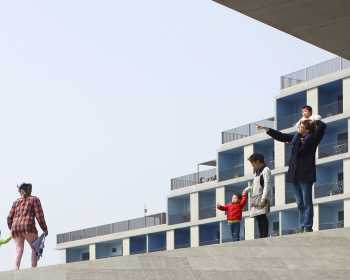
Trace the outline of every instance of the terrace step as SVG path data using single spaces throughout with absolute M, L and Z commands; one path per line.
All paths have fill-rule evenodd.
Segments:
M 213 279 L 218 280 L 225 279 L 258 279 L 265 280 L 276 279 L 297 280 L 310 279 L 350 279 L 350 229 L 337 229 L 319 232 L 300 234 L 256 240 L 246 241 L 201 247 L 158 252 L 150 254 L 121 257 L 85 262 L 60 265 L 23 270 L 19 272 L 6 272 L 0 273 L 0 280 L 18 280 L 22 279 L 29 280 L 82 280 L 157 279 L 162 280 L 171 279 L 176 280 Z

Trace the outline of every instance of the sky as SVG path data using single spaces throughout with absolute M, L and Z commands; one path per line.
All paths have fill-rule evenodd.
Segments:
M 170 193 L 170 178 L 195 172 L 197 163 L 213 159 L 220 144 L 221 131 L 268 117 L 273 116 L 274 98 L 279 92 L 280 76 L 333 57 L 331 54 L 209 0 L 171 0 L 127 1 L 114 0 L 8 1 L 0 0 L 0 131 L 0 228 L 4 237 L 9 234 L 6 223 L 6 218 L 13 202 L 18 196 L 16 185 L 22 182 L 32 182 L 33 194 L 41 198 L 49 229 L 48 243 L 41 266 L 63 262 L 62 255 L 55 250 L 56 234 L 64 232 L 142 216 L 145 203 L 150 214 L 166 211 L 166 196 Z M 13 269 L 14 242 L 0 248 L 0 270 Z M 21 266 L 26 267 L 30 265 L 28 246 Z

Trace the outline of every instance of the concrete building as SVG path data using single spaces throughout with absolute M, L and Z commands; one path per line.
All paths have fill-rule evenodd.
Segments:
M 252 170 L 247 161 L 248 156 L 254 152 L 263 153 L 274 177 L 274 186 L 271 212 L 269 216 L 269 233 L 271 237 L 292 234 L 298 227 L 297 211 L 293 190 L 285 181 L 285 177 L 289 155 L 289 146 L 272 140 L 266 134 L 256 130 L 254 122 L 243 126 L 222 132 L 222 145 L 218 148 L 216 159 L 199 164 L 195 173 L 172 179 L 170 193 L 167 198 L 167 212 L 122 222 L 57 235 L 57 250 L 65 250 L 66 262 L 71 262 L 137 254 L 190 247 L 195 247 L 223 243 L 232 240 L 224 212 L 216 211 L 216 203 L 224 203 L 230 201 L 233 192 L 241 192 L 253 177 Z M 314 231 L 350 226 L 350 161 L 348 132 L 350 123 L 350 62 L 339 57 L 281 77 L 281 91 L 275 99 L 275 111 L 273 116 L 257 123 L 288 132 L 296 131 L 295 125 L 300 116 L 300 106 L 307 104 L 312 106 L 316 114 L 320 114 L 328 127 L 317 153 L 317 182 L 314 187 Z M 257 238 L 257 229 L 254 219 L 245 211 L 242 223 L 241 238 L 247 240 Z M 205 166 L 205 170 L 199 170 Z

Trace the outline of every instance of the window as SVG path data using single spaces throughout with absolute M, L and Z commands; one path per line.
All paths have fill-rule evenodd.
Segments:
M 170 225 L 188 222 L 190 221 L 190 195 L 185 195 L 183 196 L 176 197 L 170 198 L 168 200 L 168 224 Z
M 213 189 L 212 190 L 208 190 L 199 192 L 199 219 L 204 219 L 214 217 L 216 216 L 216 191 L 217 190 Z
M 151 252 L 159 251 L 167 249 L 166 248 L 166 232 L 160 232 L 158 233 L 153 233 L 148 235 L 148 251 Z
M 199 226 L 199 245 L 201 246 L 213 244 L 218 244 L 220 241 L 220 223 L 216 222 L 214 223 L 203 224 Z
M 187 228 L 175 229 L 174 231 L 174 235 L 175 243 L 174 245 L 175 249 L 184 248 L 190 247 L 191 243 L 190 228 L 188 227 Z
M 130 254 L 135 254 L 146 253 L 147 249 L 147 239 L 146 235 L 142 235 L 142 236 L 131 237 L 130 240 Z
M 98 243 L 96 245 L 96 258 L 99 259 L 112 257 L 121 256 L 123 255 L 123 247 L 122 240 L 113 240 L 115 241 L 110 241 Z

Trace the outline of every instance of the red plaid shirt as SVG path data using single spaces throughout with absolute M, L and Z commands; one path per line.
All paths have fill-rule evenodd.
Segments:
M 14 202 L 8 217 L 7 220 L 8 226 L 11 231 L 13 238 L 29 233 L 38 233 L 35 224 L 35 217 L 38 222 L 42 230 L 45 232 L 47 231 L 47 227 L 44 216 L 43 210 L 39 198 L 34 196 L 30 196 L 26 198 L 20 198 Z

